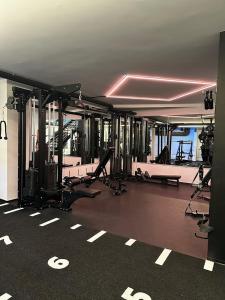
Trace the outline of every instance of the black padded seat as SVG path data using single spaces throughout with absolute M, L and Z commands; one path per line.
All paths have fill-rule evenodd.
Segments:
M 181 178 L 181 176 L 177 175 L 153 175 L 152 174 L 151 179 L 164 179 L 177 180 Z

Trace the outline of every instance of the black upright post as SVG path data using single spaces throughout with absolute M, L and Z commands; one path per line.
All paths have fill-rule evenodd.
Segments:
M 26 97 L 22 96 L 19 100 L 18 107 L 19 114 L 18 119 L 18 206 L 22 206 L 23 202 L 23 191 L 25 183 L 25 178 L 26 158 L 26 105 L 25 98 Z
M 115 150 L 112 155 L 110 161 L 110 173 L 111 175 L 115 173 L 116 158 L 117 152 L 117 146 L 116 142 L 117 138 L 116 129 L 116 124 L 117 120 L 115 115 L 113 114 L 112 113 L 111 126 L 111 137 L 110 146 L 115 148 Z
M 212 173 L 212 194 L 210 204 L 210 224 L 214 229 L 209 235 L 208 254 L 209 258 L 220 262 L 225 263 L 225 155 L 224 157 L 225 149 L 225 81 L 225 31 L 220 34 L 219 56 L 217 85 L 217 89 L 216 112 L 215 119 L 216 125 L 215 134 L 214 151 Z
M 44 105 L 43 107 L 44 98 L 42 94 L 42 90 L 38 90 L 38 117 L 39 115 L 38 122 L 39 134 L 38 145 L 38 149 L 39 153 L 38 158 L 39 159 L 38 164 L 38 173 L 39 191 L 40 191 L 44 188 L 45 174 L 45 169 L 46 149 L 46 109 Z
M 99 155 L 101 161 L 103 157 L 105 152 L 104 141 L 104 120 L 102 116 L 100 119 L 100 144 Z
M 133 150 L 132 148 L 133 152 L 132 150 L 133 157 L 133 161 L 136 161 L 137 159 L 137 123 L 135 119 L 133 119 Z
M 171 161 L 172 147 L 172 143 L 173 133 L 173 129 L 171 126 L 169 129 L 169 147 L 170 159 Z
M 157 151 L 159 157 L 160 151 L 160 126 L 158 126 L 157 130 L 158 128 L 158 134 L 157 139 L 158 137 Z
M 134 137 L 135 139 L 134 134 L 134 128 L 135 124 L 134 121 L 134 117 L 131 117 L 130 120 L 130 147 L 129 151 L 131 156 L 131 160 L 132 158 L 134 147 L 134 143 L 135 145 L 134 141 Z
M 164 128 L 162 125 L 160 133 L 160 141 L 161 139 L 160 144 L 160 154 L 162 152 L 163 148 L 163 138 Z
M 144 151 L 143 147 L 144 148 L 143 146 L 144 142 L 144 137 L 143 128 L 144 130 L 143 126 L 144 122 L 142 118 L 139 124 L 140 139 L 139 148 L 139 162 L 143 162 Z
M 60 99 L 58 102 L 58 186 L 61 187 L 62 181 L 62 174 L 63 156 L 63 111 L 62 102 Z
M 94 160 L 96 156 L 97 142 L 97 130 L 95 117 L 91 116 L 89 122 L 89 143 L 88 148 L 89 146 L 90 159 L 90 163 L 94 163 Z
M 127 130 L 128 130 L 127 126 L 128 118 L 127 113 L 124 118 L 124 127 L 121 126 L 121 130 L 125 131 L 124 132 L 123 137 L 124 135 L 123 148 L 123 173 L 127 175 L 128 171 L 128 149 L 129 145 L 127 145 Z
M 117 141 L 116 145 L 117 149 L 116 166 L 116 173 L 120 173 L 121 171 L 121 157 L 122 159 L 121 154 L 122 154 L 121 151 L 120 142 L 121 144 L 121 137 L 120 133 L 121 127 L 121 116 L 119 116 L 117 117 L 116 130 L 117 140 L 115 141 Z

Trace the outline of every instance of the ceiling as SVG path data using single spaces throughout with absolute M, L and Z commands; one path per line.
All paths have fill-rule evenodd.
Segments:
M 172 0 L 168 1 L 158 0 L 47 0 L 32 1 L 28 0 L 8 0 L 0 2 L 0 68 L 55 85 L 76 82 L 81 82 L 83 92 L 90 96 L 104 95 L 120 76 L 127 73 L 199 80 L 216 81 L 217 71 L 218 43 L 219 32 L 225 30 L 225 0 Z M 140 116 L 195 115 L 209 113 L 204 111 L 202 103 L 204 94 L 200 93 L 168 103 L 157 101 L 129 99 L 103 99 L 118 108 L 136 111 Z M 130 92 L 140 95 L 148 95 L 148 86 L 141 84 L 130 84 Z M 154 86 L 154 95 L 158 94 L 157 90 L 165 95 L 177 91 L 164 85 Z

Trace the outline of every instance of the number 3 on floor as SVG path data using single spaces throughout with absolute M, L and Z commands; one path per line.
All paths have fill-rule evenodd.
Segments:
M 144 293 L 140 292 L 136 293 L 133 295 L 131 294 L 135 291 L 131 288 L 129 286 L 125 291 L 121 297 L 126 300 L 151 300 L 151 297 L 148 295 Z

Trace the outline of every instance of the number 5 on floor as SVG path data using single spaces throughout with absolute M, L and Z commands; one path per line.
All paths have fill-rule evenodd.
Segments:
M 126 300 L 151 300 L 151 297 L 148 295 L 142 292 L 135 293 L 134 295 L 131 294 L 135 291 L 132 288 L 128 287 L 122 295 L 121 297 Z

